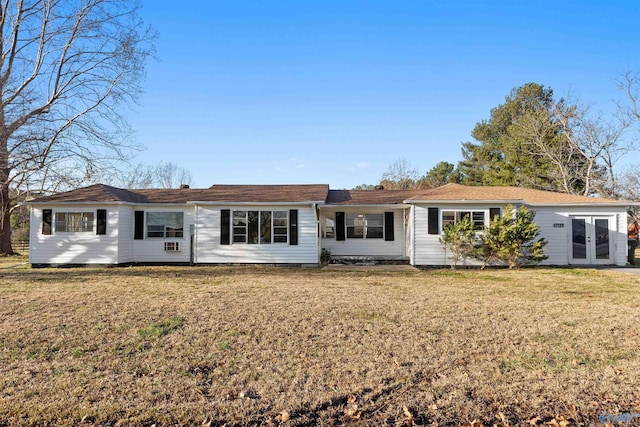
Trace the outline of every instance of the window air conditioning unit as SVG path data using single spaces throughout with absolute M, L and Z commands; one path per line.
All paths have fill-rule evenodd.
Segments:
M 180 251 L 179 246 L 179 242 L 164 242 L 164 250 L 168 252 L 176 252 Z

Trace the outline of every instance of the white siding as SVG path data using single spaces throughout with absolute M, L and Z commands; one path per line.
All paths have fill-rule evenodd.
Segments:
M 532 207 L 531 209 L 537 211 L 535 220 L 539 227 L 541 232 L 540 236 L 545 238 L 549 243 L 545 246 L 545 253 L 549 258 L 540 264 L 544 265 L 568 265 L 569 261 L 571 245 L 571 216 L 597 216 L 610 217 L 612 258 L 612 264 L 625 266 L 627 257 L 627 238 L 626 209 L 619 207 L 596 207 Z M 554 224 L 564 224 L 563 228 L 554 228 Z
M 545 238 L 548 242 L 544 249 L 545 254 L 549 257 L 540 264 L 544 265 L 569 265 L 569 245 L 571 229 L 571 222 L 569 218 L 568 212 L 559 212 L 555 209 L 546 207 L 531 208 L 536 211 L 535 221 L 539 228 L 541 237 Z M 553 224 L 558 224 L 555 228 Z
M 436 207 L 439 209 L 439 218 L 438 218 L 440 229 L 442 228 L 442 211 L 450 210 L 457 211 L 485 211 L 485 222 L 489 220 L 489 207 L 501 207 L 494 204 L 490 206 L 484 205 L 442 205 L 434 206 L 418 205 L 414 206 L 414 258 L 413 265 L 436 266 L 450 265 L 450 261 L 444 248 L 439 239 L 441 235 L 432 235 L 428 234 L 428 207 Z M 479 262 L 472 260 L 465 260 L 459 265 L 480 265 Z
M 134 209 L 130 206 L 119 206 L 118 209 L 119 228 L 118 245 L 118 263 L 129 263 L 134 261 L 134 241 L 133 237 L 134 233 Z
M 369 256 L 374 257 L 378 256 L 399 257 L 407 255 L 405 238 L 406 228 L 404 221 L 404 210 L 395 209 L 395 210 L 381 208 L 377 209 L 373 208 L 342 207 L 323 210 L 323 212 L 333 212 L 358 213 L 362 214 L 377 213 L 383 214 L 387 211 L 394 211 L 394 241 L 386 241 L 382 238 L 370 239 L 361 238 L 355 239 L 351 239 L 347 237 L 344 241 L 338 241 L 334 238 L 325 238 L 321 239 L 321 247 L 330 251 L 332 256 Z
M 190 261 L 190 243 L 189 226 L 194 223 L 194 215 L 195 209 L 193 206 L 177 205 L 167 205 L 163 206 L 148 206 L 142 205 L 133 207 L 131 216 L 128 234 L 133 243 L 133 262 L 146 263 L 186 263 Z M 183 237 L 171 238 L 151 238 L 147 237 L 146 221 L 146 212 L 184 212 L 184 230 Z M 134 230 L 134 216 L 133 211 L 145 211 L 144 240 L 133 240 Z M 164 251 L 164 242 L 178 242 L 180 250 L 175 252 Z
M 246 206 L 218 206 L 214 207 L 200 206 L 197 210 L 198 223 L 196 229 L 196 263 L 207 263 L 220 264 L 235 263 L 244 264 L 264 263 L 273 264 L 282 263 L 305 264 L 318 264 L 318 244 L 316 215 L 311 206 Z M 222 209 L 276 211 L 298 209 L 298 245 L 291 245 L 282 243 L 274 244 L 239 244 L 220 245 L 220 213 Z
M 72 205 L 58 205 L 52 207 L 54 225 L 56 212 L 94 212 L 94 221 L 93 232 L 57 232 L 53 224 L 53 230 L 51 235 L 42 235 L 42 207 L 33 207 L 31 211 L 30 244 L 30 263 L 35 264 L 114 264 L 118 262 L 118 208 L 113 206 L 85 205 L 81 207 Z M 107 209 L 107 224 L 106 235 L 96 235 L 96 209 Z
M 409 256 L 410 260 L 410 264 L 414 265 L 414 227 L 414 211 L 415 207 L 411 206 L 407 211 L 406 216 L 406 237 L 405 235 L 407 256 Z
M 545 247 L 545 253 L 549 258 L 540 264 L 545 265 L 569 265 L 569 255 L 571 226 L 570 215 L 577 215 L 589 216 L 593 215 L 610 217 L 612 230 L 611 234 L 613 255 L 612 264 L 625 265 L 626 261 L 626 212 L 623 208 L 601 207 L 529 207 L 536 212 L 535 221 L 538 225 L 541 232 L 540 237 L 544 237 L 549 242 Z M 439 207 L 439 220 L 441 228 L 441 218 L 443 210 L 485 210 L 487 219 L 489 207 L 498 207 L 498 205 L 459 205 L 442 205 L 434 206 L 420 205 L 414 207 L 414 244 L 413 248 L 414 254 L 412 261 L 412 265 L 448 265 L 449 263 L 442 245 L 439 241 L 440 235 L 431 235 L 427 234 L 428 216 L 428 207 Z M 477 262 L 467 260 L 462 264 L 477 265 Z M 554 228 L 554 224 L 564 224 L 563 226 Z

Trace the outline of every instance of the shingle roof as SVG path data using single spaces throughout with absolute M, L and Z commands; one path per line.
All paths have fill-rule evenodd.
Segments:
M 152 189 L 126 190 L 102 184 L 95 185 L 36 199 L 27 203 L 52 203 L 115 202 L 140 204 L 153 203 L 181 204 L 189 202 L 246 203 L 275 203 L 324 202 L 329 205 L 381 205 L 400 204 L 404 202 L 437 201 L 465 202 L 484 201 L 524 202 L 528 204 L 549 205 L 579 205 L 584 204 L 617 205 L 634 204 L 628 201 L 589 197 L 515 187 L 474 187 L 457 184 L 448 184 L 431 190 L 330 190 L 327 184 L 295 185 L 215 185 L 206 189 Z
M 184 203 L 193 201 L 212 202 L 255 202 L 259 203 L 298 202 L 320 202 L 326 199 L 328 191 L 328 184 L 315 185 L 215 185 L 207 189 L 151 189 L 125 190 L 101 184 L 91 186 L 49 196 L 41 197 L 30 202 L 33 203 L 45 203 L 54 202 L 58 203 L 89 202 L 104 202 L 147 203 Z
M 407 199 L 420 193 L 419 191 L 411 190 L 330 190 L 325 204 L 340 205 L 364 205 L 387 204 L 401 204 Z
M 407 198 L 408 202 L 415 201 L 499 201 L 521 201 L 530 204 L 568 205 L 575 204 L 625 204 L 629 201 L 583 196 L 547 191 L 516 187 L 496 186 L 467 186 L 451 183 L 434 189 L 424 191 Z
M 132 191 L 101 184 L 96 184 L 90 186 L 70 191 L 37 198 L 31 202 L 116 202 L 145 203 L 145 197 Z

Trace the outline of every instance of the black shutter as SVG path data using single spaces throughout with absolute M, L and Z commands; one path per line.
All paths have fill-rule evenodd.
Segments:
M 336 235 L 336 240 L 339 241 L 344 241 L 345 239 L 345 213 L 343 212 L 336 212 L 336 221 L 335 225 Z
M 428 234 L 435 235 L 439 234 L 439 208 L 428 208 Z
M 98 209 L 96 215 L 97 219 L 96 232 L 97 235 L 106 235 L 107 217 L 107 210 L 105 209 Z
M 391 212 L 385 212 L 384 217 L 384 225 L 385 241 L 394 241 L 394 212 L 390 211 Z
M 135 211 L 134 222 L 134 239 L 137 240 L 143 240 L 144 238 L 144 211 Z
M 45 235 L 51 235 L 52 233 L 52 210 L 50 209 L 43 209 L 42 213 L 43 217 L 42 228 L 42 234 Z
M 298 245 L 298 209 L 293 209 L 289 211 L 289 245 Z
M 221 209 L 220 236 L 220 245 L 230 245 L 230 209 Z
M 501 216 L 501 209 L 499 208 L 490 208 L 489 211 L 489 221 L 492 221 L 496 215 L 499 219 Z

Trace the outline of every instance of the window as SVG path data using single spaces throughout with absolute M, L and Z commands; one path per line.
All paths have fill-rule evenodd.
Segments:
M 346 213 L 346 226 L 347 238 L 384 238 L 384 214 L 364 214 Z
M 157 237 L 161 238 L 165 237 L 170 238 L 179 237 L 183 237 L 183 212 L 147 212 L 147 237 L 152 238 Z
M 443 230 L 447 225 L 452 225 L 464 218 L 469 218 L 472 222 L 474 226 L 474 230 L 482 230 L 485 224 L 485 211 L 442 211 L 442 224 Z
M 366 238 L 384 238 L 384 214 L 367 214 L 365 217 L 366 234 Z
M 365 218 L 364 214 L 360 214 L 346 213 L 346 218 L 347 238 L 364 238 L 364 232 Z
M 55 228 L 56 232 L 92 232 L 94 225 L 94 212 L 56 212 L 55 219 Z
M 288 223 L 288 211 L 273 211 L 273 243 L 287 243 Z
M 232 221 L 233 243 L 263 244 L 284 243 L 288 243 L 288 232 L 289 226 L 288 211 L 251 211 L 240 210 L 232 212 Z
M 335 219 L 331 217 L 324 217 L 323 230 L 323 238 L 334 238 L 335 236 Z

